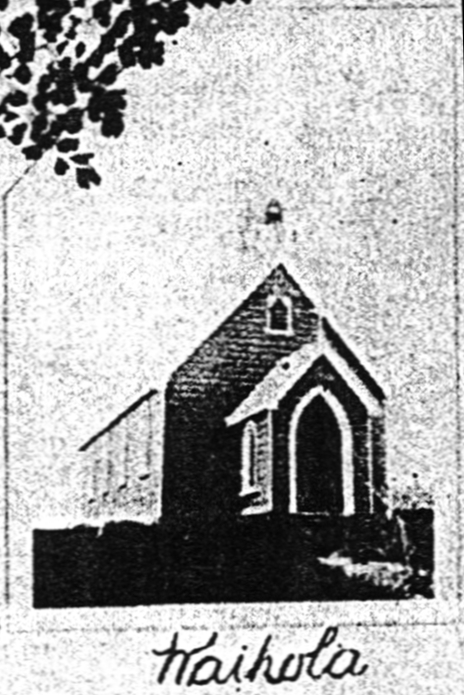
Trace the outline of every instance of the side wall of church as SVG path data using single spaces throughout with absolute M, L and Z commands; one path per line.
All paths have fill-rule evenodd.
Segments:
M 159 499 L 161 482 L 159 474 L 163 443 L 163 400 L 160 393 L 153 391 L 144 396 L 82 448 L 83 467 L 85 471 L 83 492 L 80 511 L 84 518 L 112 520 L 146 518 L 153 519 L 159 516 Z

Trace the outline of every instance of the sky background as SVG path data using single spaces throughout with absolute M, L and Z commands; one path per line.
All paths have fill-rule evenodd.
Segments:
M 104 182 L 91 192 L 79 190 L 71 177 L 57 178 L 47 156 L 16 189 L 10 201 L 11 466 L 15 593 L 28 595 L 31 529 L 50 517 L 73 520 L 80 445 L 149 388 L 162 387 L 169 375 L 280 260 L 288 260 L 295 277 L 335 322 L 360 356 L 367 358 L 388 394 L 387 428 L 388 474 L 393 488 L 402 490 L 415 472 L 446 514 L 456 464 L 453 278 L 454 140 L 453 41 L 455 18 L 450 8 L 393 12 L 386 9 L 340 10 L 326 3 L 318 13 L 304 0 L 253 0 L 252 4 L 193 12 L 192 25 L 168 41 L 164 67 L 124 77 L 130 98 L 125 133 L 115 142 L 87 135 Z M 270 233 L 262 224 L 266 204 L 276 197 L 284 208 L 286 248 L 262 254 L 262 247 L 243 250 L 243 240 Z M 18 153 L 1 141 L 1 188 L 5 189 L 25 166 Z

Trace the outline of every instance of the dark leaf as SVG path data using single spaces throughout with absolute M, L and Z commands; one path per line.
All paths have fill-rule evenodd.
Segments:
M 64 57 L 59 61 L 58 65 L 60 74 L 61 74 L 65 73 L 67 76 L 71 68 L 71 61 L 70 57 Z
M 68 44 L 68 41 L 62 41 L 64 42 L 61 42 L 57 45 L 56 49 L 59 55 L 61 55 L 66 48 Z
M 84 153 L 82 154 L 78 154 L 71 156 L 71 160 L 75 163 L 79 165 L 86 165 L 90 162 L 88 161 L 95 156 L 93 153 Z
M 12 107 L 17 107 L 22 106 L 26 104 L 28 100 L 27 93 L 17 90 L 10 94 L 8 100 Z
M 76 97 L 73 83 L 69 68 L 69 61 L 66 57 L 60 64 L 56 80 L 56 93 L 53 98 L 58 100 L 53 103 L 60 103 L 66 106 L 70 106 L 75 103 Z
M 60 116 L 60 121 L 62 124 L 63 130 L 65 130 L 71 134 L 77 134 L 81 130 L 83 125 L 82 120 L 83 115 L 81 110 L 77 108 L 72 108 L 67 113 Z
M 32 62 L 34 58 L 35 52 L 35 41 L 34 36 L 32 32 L 28 39 L 22 40 L 20 44 L 20 49 L 16 57 L 21 62 Z
M 105 57 L 105 53 L 99 45 L 92 53 L 88 58 L 88 63 L 93 67 L 100 67 Z
M 22 151 L 26 158 L 27 159 L 35 160 L 39 160 L 42 156 L 43 152 L 42 148 L 36 145 L 32 145 L 25 148 L 24 147 Z
M 9 0 L 0 0 L 0 11 L 4 11 L 7 9 L 9 2 Z
M 105 56 L 111 54 L 115 50 L 116 38 L 112 33 L 110 29 L 109 31 L 101 36 L 100 43 L 100 49 Z
M 27 124 L 18 124 L 13 128 L 11 136 L 10 135 L 8 139 L 15 145 L 20 145 L 23 139 L 25 133 L 27 129 Z
M 27 84 L 31 80 L 32 74 L 30 69 L 27 64 L 20 64 L 14 73 L 14 77 L 22 84 Z
M 65 138 L 58 142 L 57 147 L 58 151 L 65 153 L 77 150 L 79 144 L 79 140 L 71 138 Z
M 1 124 L 0 125 L 0 138 L 6 137 L 4 136 L 6 135 L 5 130 Z
M 119 56 L 120 61 L 123 68 L 128 68 L 132 67 L 136 65 L 136 58 L 132 42 L 130 38 L 122 43 L 118 50 Z
M 77 89 L 81 92 L 87 92 L 92 91 L 92 83 L 88 77 L 88 66 L 84 63 L 77 63 L 74 68 L 74 78 L 76 82 Z
M 94 184 L 95 185 L 100 185 L 101 181 L 101 177 L 100 176 L 94 168 L 90 167 L 89 166 L 88 173 L 90 182 Z
M 181 2 L 176 2 L 169 6 L 168 5 L 168 10 L 160 23 L 160 29 L 169 35 L 175 34 L 180 28 L 188 26 L 189 22 L 189 17 L 185 8 L 185 3 Z
M 164 44 L 160 42 L 155 42 L 152 47 L 151 52 L 151 56 L 154 64 L 161 66 L 164 61 Z
M 114 112 L 110 117 L 103 119 L 101 130 L 103 137 L 119 137 L 122 133 L 124 129 L 124 123 L 122 115 L 118 112 Z
M 8 69 L 11 65 L 11 59 L 4 49 L 0 46 L 0 71 Z
M 33 23 L 33 16 L 29 13 L 25 14 L 15 18 L 10 24 L 8 29 L 11 34 L 17 38 L 21 39 L 26 37 L 30 33 Z
M 61 95 L 59 90 L 57 89 L 53 89 L 48 92 L 48 99 L 52 104 L 57 105 L 61 103 L 62 103 Z
M 47 118 L 45 114 L 39 114 L 32 120 L 31 131 L 30 136 L 33 141 L 37 142 L 43 132 L 47 127 Z
M 35 46 L 35 36 L 32 30 L 34 20 L 32 14 L 28 13 L 15 18 L 9 25 L 9 32 L 19 40 L 20 47 L 16 57 L 21 62 L 28 62 L 32 60 L 34 56 Z
M 43 94 L 47 92 L 47 91 L 53 83 L 53 79 L 51 73 L 53 66 L 52 62 L 47 65 L 47 72 L 40 77 L 38 84 L 38 89 L 39 93 Z
M 93 91 L 88 103 L 88 115 L 89 119 L 93 122 L 98 122 L 101 118 L 102 111 L 104 111 L 104 99 L 105 90 L 101 86 L 97 86 Z
M 61 176 L 65 174 L 69 168 L 69 164 L 63 159 L 61 158 L 57 158 L 56 162 L 54 167 L 55 173 Z
M 126 93 L 126 89 L 112 90 L 108 90 L 105 95 L 103 100 L 106 108 L 112 108 L 122 110 L 126 108 L 127 104 L 125 97 Z
M 52 122 L 51 122 L 49 131 L 56 139 L 63 134 L 64 128 L 63 123 L 63 119 L 66 117 L 65 114 L 61 114 L 56 116 Z
M 86 49 L 86 48 L 85 44 L 81 41 L 76 45 L 75 51 L 76 57 L 79 58 L 83 55 Z
M 46 109 L 47 103 L 47 96 L 44 95 L 39 93 L 32 99 L 32 103 L 35 109 L 40 112 Z
M 110 27 L 111 17 L 111 4 L 110 0 L 101 0 L 95 4 L 93 8 L 93 14 L 94 18 L 98 21 L 101 26 L 106 27 Z
M 56 143 L 57 137 L 51 131 L 41 134 L 39 138 L 37 138 L 37 145 L 45 151 L 50 150 Z
M 100 74 L 97 78 L 98 82 L 107 85 L 111 85 L 116 81 L 118 73 L 118 66 L 115 64 L 111 64 L 106 67 Z
M 36 0 L 39 9 L 38 14 L 38 20 L 39 28 L 43 30 L 45 40 L 51 43 L 56 43 L 63 30 L 63 21 L 69 14 L 71 10 L 71 5 L 69 0 Z
M 157 65 L 161 66 L 164 62 L 164 44 L 158 41 L 152 41 L 144 45 L 138 56 L 138 62 L 143 69 L 150 69 L 153 65 Z
M 117 38 L 123 38 L 126 34 L 131 22 L 132 16 L 130 11 L 126 10 L 120 13 L 117 17 L 111 30 L 113 35 Z
M 76 176 L 77 182 L 79 187 L 87 189 L 91 188 L 90 187 L 90 183 L 89 168 L 76 168 Z

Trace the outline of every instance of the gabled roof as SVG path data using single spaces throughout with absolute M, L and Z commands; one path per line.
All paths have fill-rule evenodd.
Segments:
M 306 344 L 288 356 L 280 360 L 276 365 L 253 390 L 225 420 L 228 426 L 232 426 L 265 410 L 274 410 L 278 408 L 279 403 L 295 384 L 303 377 L 318 358 L 324 356 L 347 383 L 373 415 L 380 414 L 385 395 L 382 389 L 356 356 L 324 317 L 319 324 L 318 340 L 311 344 Z
M 112 430 L 126 418 L 134 412 L 143 404 L 156 396 L 160 396 L 160 392 L 156 389 L 151 389 L 140 397 L 121 413 L 109 422 L 110 423 L 100 430 L 89 439 L 79 448 L 79 452 L 83 452 L 90 448 L 90 446 L 103 436 Z
M 374 397 L 381 403 L 385 400 L 386 396 L 384 391 L 372 374 L 372 369 L 367 367 L 367 363 L 360 360 L 346 342 L 335 329 L 331 323 L 323 316 L 321 325 L 322 333 L 326 342 L 330 344 L 333 348 L 346 362 L 371 392 Z
M 211 334 L 200 343 L 197 347 L 177 368 L 171 375 L 169 382 L 175 381 L 176 377 L 182 373 L 184 369 L 197 360 L 201 360 L 204 350 L 208 348 L 211 344 L 220 339 L 221 334 L 234 319 L 241 314 L 246 307 L 262 292 L 271 287 L 274 282 L 280 278 L 284 280 L 286 287 L 286 291 L 293 295 L 302 297 L 310 310 L 315 308 L 314 302 L 310 299 L 287 269 L 283 263 L 279 263 L 252 291 L 248 291 L 245 297 L 235 308 L 217 327 Z

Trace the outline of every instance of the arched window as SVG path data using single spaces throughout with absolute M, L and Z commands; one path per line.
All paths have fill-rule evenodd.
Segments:
M 266 323 L 267 331 L 271 333 L 292 334 L 292 305 L 291 298 L 286 296 L 271 296 L 268 301 Z
M 244 490 L 256 488 L 258 481 L 258 443 L 257 428 L 255 423 L 249 422 L 246 426 L 243 434 L 242 445 L 242 486 Z

